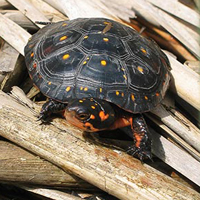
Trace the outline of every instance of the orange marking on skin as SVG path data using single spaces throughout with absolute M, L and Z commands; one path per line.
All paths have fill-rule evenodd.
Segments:
M 146 101 L 147 99 L 148 101 L 148 97 L 147 96 L 144 97 Z
M 91 114 L 90 117 L 90 119 L 95 119 L 95 116 Z
M 107 118 L 108 120 L 109 114 L 106 114 L 102 111 L 99 112 L 99 116 L 101 120 L 101 121 L 105 121 Z
M 31 54 L 31 57 L 35 56 L 34 55 L 33 51 Z
M 126 118 L 122 117 L 115 120 L 117 121 L 114 122 L 112 126 L 110 126 L 109 130 L 114 130 L 118 128 L 122 128 L 128 126 L 132 125 L 131 124 L 131 122 L 132 118 Z
M 85 125 L 85 127 L 90 127 L 91 130 L 94 129 L 93 125 L 91 123 L 87 122 L 83 125 Z
M 140 147 L 140 144 L 142 139 L 141 135 L 135 132 L 134 135 L 134 136 L 136 140 L 135 146 L 138 148 Z

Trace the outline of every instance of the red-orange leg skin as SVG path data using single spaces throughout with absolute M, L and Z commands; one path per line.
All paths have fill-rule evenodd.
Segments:
M 151 136 L 145 121 L 142 115 L 140 114 L 134 114 L 129 120 L 130 122 L 133 135 L 134 145 L 130 150 L 133 155 L 135 154 L 142 160 L 146 158 L 150 158 L 151 160 Z

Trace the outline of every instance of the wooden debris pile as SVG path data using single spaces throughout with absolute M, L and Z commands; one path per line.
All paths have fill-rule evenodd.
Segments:
M 63 199 L 85 199 L 94 194 L 98 194 L 97 199 L 120 199 L 124 200 L 143 199 L 200 199 L 199 191 L 200 181 L 200 132 L 199 128 L 200 92 L 199 60 L 200 56 L 199 39 L 199 23 L 198 0 L 177 1 L 171 0 L 166 1 L 158 0 L 112 0 L 108 1 L 102 0 L 16 0 L 0 0 L 0 94 L 0 198 L 10 197 L 5 193 L 7 185 L 20 188 L 29 196 L 23 199 Z M 33 89 L 24 64 L 24 47 L 31 35 L 44 26 L 36 23 L 36 21 L 51 22 L 72 19 L 79 17 L 104 17 L 113 19 L 131 26 L 147 37 L 153 38 L 166 52 L 171 63 L 173 79 L 168 93 L 162 104 L 150 113 L 146 114 L 153 136 L 153 145 L 154 163 L 148 162 L 144 164 L 125 153 L 124 149 L 129 146 L 130 142 L 125 140 L 119 142 L 118 138 L 112 139 L 105 139 L 89 134 L 69 125 L 65 120 L 56 118 L 49 124 L 41 124 L 37 119 L 40 108 L 38 91 Z

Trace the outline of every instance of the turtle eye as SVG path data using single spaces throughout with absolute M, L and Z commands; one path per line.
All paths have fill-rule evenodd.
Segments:
M 86 113 L 78 113 L 76 116 L 77 119 L 82 120 L 80 121 L 87 120 L 90 116 L 90 114 Z

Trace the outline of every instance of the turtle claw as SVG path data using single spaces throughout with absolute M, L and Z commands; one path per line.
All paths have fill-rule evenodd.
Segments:
M 151 159 L 149 160 L 153 161 L 152 158 L 152 154 L 150 150 L 143 148 L 139 148 L 132 146 L 131 146 L 125 151 L 130 155 L 131 155 L 135 157 L 137 157 L 142 161 L 146 159 Z

